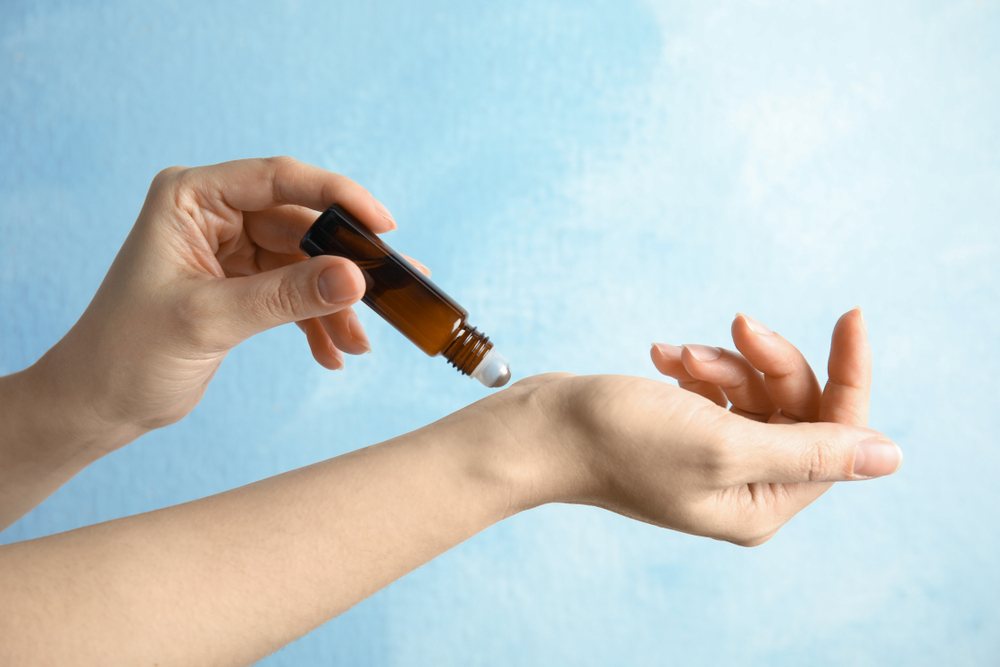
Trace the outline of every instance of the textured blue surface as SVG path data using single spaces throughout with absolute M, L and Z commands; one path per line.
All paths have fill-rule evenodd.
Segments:
M 390 1 L 341 6 L 322 2 L 3 2 L 0 22 L 0 373 L 25 368 L 64 333 L 85 307 L 137 213 L 151 177 L 165 165 L 202 164 L 255 155 L 288 154 L 356 178 L 387 204 L 402 225 L 389 242 L 426 263 L 511 359 L 517 376 L 552 370 L 655 375 L 647 359 L 650 341 L 724 343 L 733 313 L 746 311 L 799 344 L 823 376 L 830 329 L 840 313 L 860 303 L 865 309 L 875 357 L 872 423 L 903 445 L 907 463 L 894 479 L 836 487 L 763 548 L 748 550 L 659 530 L 585 507 L 546 507 L 495 526 L 265 661 L 265 665 L 803 665 L 993 665 L 1000 662 L 1000 515 L 995 479 L 1000 460 L 996 379 L 1000 373 L 1000 13 L 996 2 L 689 3 L 538 1 L 494 4 Z M 418 351 L 365 309 L 360 309 L 376 353 L 350 360 L 346 372 L 328 373 L 313 363 L 300 333 L 292 326 L 262 335 L 232 352 L 197 411 L 181 423 L 148 436 L 89 468 L 0 538 L 11 542 L 193 499 L 391 437 L 436 419 L 482 396 L 483 389 Z M 55 230 L 65 244 L 57 255 L 44 240 Z

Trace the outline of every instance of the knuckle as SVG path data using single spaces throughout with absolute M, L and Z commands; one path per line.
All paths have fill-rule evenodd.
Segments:
M 710 441 L 698 450 L 699 458 L 697 464 L 703 478 L 710 484 L 716 487 L 731 487 L 735 482 L 734 475 L 737 468 L 737 457 L 733 447 L 724 440 Z
M 772 362 L 772 367 L 766 375 L 774 379 L 785 379 L 790 378 L 802 371 L 798 356 L 788 349 L 781 349 L 775 353 Z
M 281 155 L 264 159 L 270 174 L 272 197 L 275 201 L 284 203 L 289 202 L 281 185 L 289 180 L 285 173 L 294 169 L 300 164 L 298 160 L 286 155 Z
M 192 219 L 200 222 L 202 220 L 201 205 L 204 203 L 199 194 L 201 189 L 199 181 L 199 171 L 195 168 L 180 168 L 171 174 L 165 184 L 165 189 L 170 195 L 172 205 L 179 211 L 183 212 Z
M 176 199 L 181 188 L 182 180 L 184 176 L 189 169 L 179 166 L 173 166 L 163 169 L 155 175 L 150 184 L 148 198 L 155 200 L 164 196 L 172 199 Z
M 713 486 L 722 487 L 728 486 L 726 473 L 727 469 L 726 461 L 726 457 L 721 448 L 715 447 L 707 447 L 702 450 L 701 460 L 699 462 L 703 477 L 707 479 Z
M 172 166 L 163 169 L 155 175 L 152 181 L 154 185 L 163 185 L 172 181 L 179 174 L 186 171 L 188 168 L 181 166 Z
M 286 278 L 282 278 L 275 289 L 268 290 L 261 295 L 262 309 L 276 320 L 282 320 L 287 319 L 287 315 L 294 315 L 304 312 L 305 300 L 302 291 L 296 284 Z
M 838 448 L 830 441 L 822 439 L 815 441 L 805 454 L 804 464 L 807 468 L 806 478 L 811 482 L 824 481 L 834 477 L 841 467 Z
M 273 168 L 278 169 L 284 168 L 298 164 L 299 160 L 287 155 L 279 155 L 277 156 L 273 156 L 265 159 Z
M 176 301 L 171 310 L 172 329 L 177 337 L 191 349 L 212 352 L 218 347 L 215 333 L 209 324 L 215 320 L 217 315 L 217 309 L 200 290 L 194 290 L 183 298 Z
M 867 405 L 859 401 L 856 401 L 833 406 L 829 412 L 829 420 L 838 423 L 846 424 L 867 425 Z

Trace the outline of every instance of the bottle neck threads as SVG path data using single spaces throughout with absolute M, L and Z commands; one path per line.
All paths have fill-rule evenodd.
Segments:
M 446 360 L 460 372 L 470 376 L 493 346 L 488 337 L 478 331 L 475 327 L 467 326 L 462 326 L 442 353 Z

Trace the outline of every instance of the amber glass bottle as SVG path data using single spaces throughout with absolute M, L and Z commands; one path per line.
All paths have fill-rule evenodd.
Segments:
M 302 239 L 301 248 L 309 257 L 324 254 L 344 257 L 354 262 L 366 277 L 366 291 L 362 301 L 430 356 L 442 355 L 462 373 L 474 377 L 488 387 L 501 387 L 510 379 L 509 363 L 494 347 L 487 337 L 467 323 L 468 312 L 339 205 L 333 205 L 320 216 Z

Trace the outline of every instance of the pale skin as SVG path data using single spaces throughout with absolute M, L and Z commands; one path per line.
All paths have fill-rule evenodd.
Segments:
M 794 346 L 745 315 L 735 318 L 732 333 L 738 353 L 697 346 L 653 345 L 652 362 L 682 387 L 642 378 L 553 374 L 529 378 L 422 429 L 327 461 L 201 500 L 0 548 L 0 664 L 67 665 L 248 665 L 303 635 L 408 572 L 504 518 L 549 502 L 584 503 L 670 529 L 751 546 L 762 543 L 834 483 L 895 473 L 902 459 L 898 446 L 866 426 L 871 363 L 863 318 L 857 308 L 841 317 L 834 330 L 825 390 Z M 302 258 L 296 244 L 319 211 L 338 202 L 378 234 L 395 228 L 391 215 L 365 189 L 348 179 L 284 157 L 166 171 L 157 176 L 133 230 L 81 320 L 36 365 L 0 380 L 0 528 L 13 523 L 86 465 L 151 430 L 181 419 L 197 404 L 227 351 L 255 332 L 297 321 L 317 361 L 329 369 L 343 368 L 344 355 L 369 351 L 368 340 L 350 309 L 364 291 L 362 275 L 349 261 L 332 257 Z

